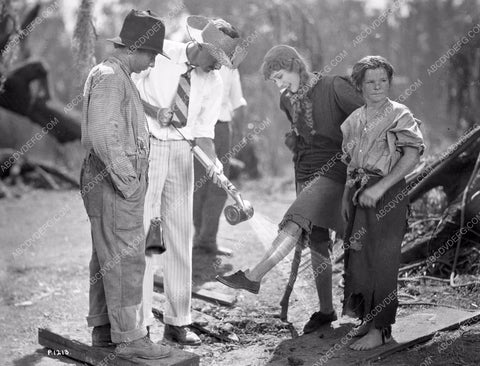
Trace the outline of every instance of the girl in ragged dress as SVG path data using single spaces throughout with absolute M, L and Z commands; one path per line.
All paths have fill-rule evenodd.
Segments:
M 354 331 L 359 338 L 349 347 L 356 350 L 365 350 L 377 347 L 391 341 L 391 326 L 395 321 L 397 306 L 397 278 L 403 237 L 406 231 L 406 221 L 408 198 L 406 190 L 405 176 L 413 170 L 424 150 L 423 138 L 417 121 L 405 105 L 390 100 L 388 96 L 393 74 L 393 66 L 381 56 L 367 56 L 356 63 L 352 72 L 353 82 L 364 98 L 366 104 L 354 111 L 342 124 L 344 160 L 348 164 L 347 171 L 348 176 L 342 202 L 342 213 L 347 223 L 345 234 L 345 267 L 344 314 L 359 317 L 363 323 Z

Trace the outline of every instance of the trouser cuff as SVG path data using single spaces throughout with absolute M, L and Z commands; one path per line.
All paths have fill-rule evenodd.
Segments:
M 93 327 L 100 326 L 108 324 L 110 324 L 110 319 L 109 321 L 108 313 L 102 313 L 104 314 L 91 315 L 87 316 L 87 323 L 88 327 Z
M 174 317 L 164 316 L 164 323 L 167 324 L 175 326 L 183 326 L 190 325 L 192 322 L 191 315 L 187 315 L 189 316 L 179 317 Z
M 129 342 L 145 337 L 147 334 L 146 326 L 141 328 L 139 328 L 132 330 L 124 332 L 120 332 L 112 330 L 111 329 L 111 334 L 112 342 L 115 343 Z

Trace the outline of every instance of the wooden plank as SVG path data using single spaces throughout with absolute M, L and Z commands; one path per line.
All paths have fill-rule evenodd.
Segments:
M 217 292 L 205 289 L 201 287 L 196 287 L 192 289 L 192 297 L 200 299 L 217 305 L 221 305 L 225 306 L 230 307 L 234 305 L 236 301 L 236 297 L 235 296 Z M 157 275 L 154 275 L 154 286 L 162 290 L 164 289 L 163 282 L 163 278 Z
M 199 356 L 179 349 L 173 348 L 170 356 L 166 358 L 154 360 L 147 360 L 138 358 L 128 359 L 118 356 L 114 352 L 114 347 L 107 348 L 99 347 L 94 347 L 58 334 L 48 329 L 42 328 L 38 328 L 38 340 L 41 345 L 53 351 L 46 353 L 55 356 L 65 356 L 74 360 L 87 363 L 96 366 L 104 366 L 108 365 L 117 366 L 130 366 L 134 365 L 143 366 L 199 366 Z
M 474 313 L 464 310 L 441 307 L 433 307 L 435 308 L 419 309 L 412 314 L 398 318 L 392 328 L 393 341 L 387 344 L 374 349 L 360 352 L 350 349 L 349 345 L 358 339 L 352 338 L 349 333 L 353 327 L 355 320 L 350 318 L 344 317 L 328 325 L 321 327 L 318 331 L 308 334 L 304 334 L 297 338 L 284 341 L 278 346 L 271 360 L 271 364 L 288 364 L 288 357 L 302 360 L 305 365 L 319 365 L 338 366 L 371 364 L 375 360 L 383 359 L 394 353 L 419 343 L 424 342 L 432 338 L 436 332 L 454 329 L 463 324 L 472 324 L 480 320 L 480 312 Z
M 434 337 L 437 332 L 457 329 L 462 325 L 466 324 L 470 325 L 480 321 L 480 312 L 463 314 L 458 316 L 459 309 L 455 310 L 445 308 L 440 312 L 432 312 L 432 317 L 428 318 L 424 314 L 414 314 L 401 318 L 401 326 L 394 327 L 394 335 L 395 343 L 384 348 L 369 356 L 364 359 L 365 362 L 383 359 L 394 353 L 410 347 L 414 345 L 426 342 Z

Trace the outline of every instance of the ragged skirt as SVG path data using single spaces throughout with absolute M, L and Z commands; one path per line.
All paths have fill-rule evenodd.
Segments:
M 345 253 L 345 278 L 343 314 L 356 317 L 365 321 L 373 321 L 375 328 L 381 328 L 395 323 L 396 312 L 398 307 L 397 290 L 397 278 L 400 261 L 401 245 L 407 227 L 406 220 L 408 205 L 408 197 L 405 190 L 406 184 L 403 179 L 387 191 L 374 208 L 363 208 L 353 204 L 352 199 L 355 191 L 360 188 L 358 184 L 349 190 L 349 221 L 346 226 L 344 239 Z M 382 177 L 371 177 L 365 187 L 370 187 L 379 181 Z
M 288 221 L 294 222 L 303 229 L 302 239 L 305 246 L 315 245 L 320 244 L 314 242 L 321 240 L 325 241 L 329 240 L 328 229 L 334 230 L 338 237 L 343 237 L 344 224 L 341 214 L 341 204 L 344 187 L 344 184 L 327 177 L 321 175 L 310 181 L 304 182 L 297 182 L 297 198 L 288 209 L 283 218 L 279 226 L 280 231 Z M 318 251 L 325 256 L 328 256 L 328 251 L 324 251 L 323 249 Z M 312 231 L 314 235 L 313 243 L 310 242 Z M 323 235 L 318 234 L 319 228 Z M 314 232 L 317 228 L 317 233 Z

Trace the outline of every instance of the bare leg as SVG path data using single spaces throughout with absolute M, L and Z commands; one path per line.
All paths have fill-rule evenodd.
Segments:
M 267 273 L 293 250 L 301 234 L 302 230 L 295 222 L 288 221 L 284 227 L 279 233 L 273 242 L 271 247 L 267 252 L 259 263 L 250 271 L 245 274 L 248 279 L 252 281 L 259 282 L 265 275 Z
M 330 258 L 326 258 L 321 254 L 311 249 L 311 257 L 312 265 L 316 287 L 319 300 L 320 307 L 320 311 L 325 314 L 329 314 L 333 311 L 332 286 L 332 264 Z

